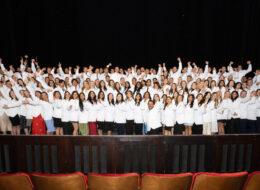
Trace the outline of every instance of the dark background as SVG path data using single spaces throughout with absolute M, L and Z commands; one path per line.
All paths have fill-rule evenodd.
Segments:
M 177 63 L 176 58 L 180 55 L 185 61 L 192 60 L 200 64 L 206 60 L 210 61 L 211 65 L 218 66 L 225 65 L 231 60 L 235 61 L 235 65 L 244 63 L 249 59 L 253 61 L 254 70 L 260 64 L 260 50 L 259 46 L 260 38 L 260 0 L 254 0 L 175 0 L 47 0 L 0 0 L 0 56 L 5 64 L 19 65 L 19 56 L 27 54 L 37 56 L 41 65 L 56 65 L 60 59 L 64 65 L 85 65 L 104 66 L 111 60 L 113 64 L 126 67 L 135 64 L 152 67 L 164 61 L 171 66 Z

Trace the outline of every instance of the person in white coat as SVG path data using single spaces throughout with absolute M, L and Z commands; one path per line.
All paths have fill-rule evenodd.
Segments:
M 211 132 L 213 134 L 217 134 L 218 132 L 217 116 L 217 106 L 218 108 L 217 93 L 215 92 L 213 92 L 211 97 L 211 101 L 213 104 L 213 109 L 211 111 L 211 119 L 212 124 L 211 127 L 212 125 Z
M 61 118 L 63 129 L 64 136 L 65 135 L 71 135 L 73 132 L 73 127 L 71 122 L 70 121 L 70 112 L 71 112 L 69 108 L 70 101 L 71 95 L 68 91 L 65 91 L 64 95 L 64 99 L 62 101 L 62 108 L 61 106 L 62 111 Z
M 142 134 L 142 130 L 144 121 L 143 115 L 144 107 L 142 107 L 141 102 L 142 102 L 142 98 L 141 93 L 137 93 L 135 97 L 134 114 L 134 129 L 135 135 L 140 135 Z
M 88 116 L 89 133 L 89 135 L 97 135 L 97 118 L 98 110 L 101 104 L 101 101 L 99 101 L 99 105 L 96 98 L 96 95 L 94 91 L 90 91 L 89 94 L 87 101 L 88 99 L 86 106 L 87 104 Z
M 230 110 L 230 102 L 231 104 L 230 96 L 230 92 L 228 91 L 227 90 L 224 94 L 224 98 L 222 98 L 222 91 L 218 91 L 217 99 L 218 103 L 217 112 L 217 116 L 218 130 L 218 134 L 222 135 L 225 134 L 225 128 L 227 121 Z
M 247 116 L 248 121 L 249 133 L 255 133 L 256 131 L 256 127 L 257 115 L 256 108 L 257 110 L 256 97 L 256 91 L 252 91 L 250 95 L 250 100 L 248 101 L 247 112 L 248 115 Z
M 123 101 L 123 97 L 122 93 L 118 93 L 116 97 L 115 109 L 114 116 L 115 126 L 117 130 L 118 135 L 124 135 L 126 130 L 126 116 L 127 108 L 125 102 Z
M 97 113 L 97 117 L 98 131 L 98 135 L 102 135 L 103 133 L 104 127 L 105 129 L 104 123 L 105 119 L 105 115 L 104 111 L 105 113 L 104 105 L 105 97 L 105 93 L 103 91 L 99 91 L 97 101 L 97 106 L 98 108 Z
M 22 101 L 19 101 L 15 95 L 14 91 L 12 90 L 11 89 L 9 93 L 10 101 L 9 99 L 8 104 L 6 104 L 2 107 L 4 108 L 6 113 L 10 120 L 12 125 L 12 130 L 11 134 L 16 135 L 20 135 L 20 119 L 18 113 L 19 113 L 19 109 L 22 103 Z
M 181 135 L 179 134 L 184 134 L 185 128 L 184 124 L 185 120 L 185 106 L 183 102 L 183 95 L 179 94 L 177 97 L 176 106 L 176 124 L 174 128 L 174 134 Z
M 88 117 L 87 105 L 85 104 L 87 104 L 87 100 L 85 99 L 85 95 L 82 91 L 79 96 L 79 109 L 80 107 L 79 114 L 79 131 L 80 135 L 84 135 L 83 136 L 89 135 Z
M 73 128 L 73 134 L 74 136 L 78 135 L 78 129 L 79 113 L 79 95 L 77 91 L 73 91 L 71 97 L 70 101 L 69 102 L 70 119 L 71 124 L 72 122 Z
M 107 96 L 107 101 L 105 101 L 103 102 L 104 110 L 104 116 L 105 114 L 104 123 L 104 129 L 103 127 L 102 133 L 107 133 L 107 135 L 111 135 L 113 131 L 114 127 L 114 120 L 115 106 L 114 97 L 113 93 L 109 93 Z
M 133 94 L 132 91 L 128 90 L 127 89 L 126 96 L 125 104 L 127 108 L 126 117 L 126 135 L 133 135 L 134 131 L 134 114 L 135 102 L 133 98 Z
M 194 96 L 193 94 L 189 94 L 187 99 L 187 103 L 185 107 L 184 114 L 185 118 L 184 118 L 185 134 L 186 135 L 191 135 L 192 133 L 192 127 L 194 123 L 194 107 L 193 109 L 194 103 Z
M 205 110 L 204 114 L 203 115 L 203 135 L 211 135 L 212 127 L 212 109 L 214 109 L 214 102 L 211 101 L 211 94 L 210 92 L 206 92 L 204 96 L 204 102 L 203 106 Z
M 173 135 L 174 127 L 176 123 L 176 107 L 174 102 L 172 102 L 172 99 L 169 95 L 166 100 L 166 102 L 163 111 L 164 112 L 162 122 L 164 125 L 164 135 Z
M 256 133 L 260 133 L 260 90 L 259 88 L 256 92 L 256 114 L 257 118 L 256 125 Z M 259 74 L 258 76 L 260 76 Z
M 147 91 L 146 91 L 143 96 L 143 98 L 141 102 L 142 111 L 144 120 L 143 128 L 142 131 L 143 135 L 147 134 L 146 114 L 148 110 L 148 103 L 150 99 L 151 101 L 151 97 L 149 92 Z
M 63 135 L 63 129 L 61 120 L 62 110 L 62 100 L 61 93 L 58 91 L 54 91 L 52 104 L 53 106 L 53 115 L 54 125 L 56 129 L 56 135 Z
M 149 100 L 148 105 L 148 110 L 146 114 L 146 119 L 148 135 L 157 135 L 161 134 L 162 130 L 160 117 L 160 113 L 161 109 L 158 103 L 156 106 L 154 102 L 155 101 Z
M 193 110 L 194 108 L 194 124 L 192 128 L 192 134 L 202 134 L 203 128 L 203 114 L 205 113 L 205 109 L 204 108 L 202 105 L 203 105 L 203 95 L 200 93 L 199 93 L 194 101 Z

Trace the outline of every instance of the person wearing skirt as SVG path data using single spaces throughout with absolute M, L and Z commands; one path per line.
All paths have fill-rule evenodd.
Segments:
M 78 135 L 78 128 L 79 112 L 79 96 L 77 91 L 73 91 L 72 94 L 71 98 L 69 102 L 70 118 L 70 122 L 72 123 L 73 127 L 73 134 L 74 136 Z
M 0 94 L 0 130 L 2 134 L 6 134 L 9 130 L 11 133 L 12 129 L 12 125 L 11 122 L 9 118 L 5 112 L 3 106 L 8 103 L 7 102 L 2 96 L 1 91 Z
M 109 93 L 107 96 L 107 101 L 105 101 L 103 105 L 104 105 L 104 127 L 103 132 L 107 133 L 107 135 L 111 135 L 114 128 L 114 116 L 115 108 L 114 97 L 113 93 Z
M 86 104 L 87 109 L 88 113 L 88 119 L 89 131 L 89 135 L 97 135 L 97 114 L 100 107 L 101 105 L 102 107 L 101 100 L 100 100 L 98 105 L 97 103 L 96 96 L 94 91 L 90 91 L 88 96 L 88 100 Z

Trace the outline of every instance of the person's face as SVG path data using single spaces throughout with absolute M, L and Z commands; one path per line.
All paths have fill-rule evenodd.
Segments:
M 42 93 L 42 99 L 45 101 L 49 100 L 48 99 L 48 97 L 46 93 Z
M 60 99 L 61 96 L 60 93 L 56 92 L 58 93 L 55 93 L 55 98 Z
M 145 99 L 148 99 L 149 98 L 149 94 L 147 93 L 145 93 Z
M 169 97 L 167 97 L 166 102 L 167 100 L 167 104 L 171 104 L 172 103 L 172 99 Z
M 147 82 L 147 86 L 150 87 L 151 85 L 151 81 L 149 79 Z
M 149 101 L 151 102 L 148 102 L 148 106 L 149 110 L 153 109 L 154 105 L 153 102 Z
M 232 93 L 232 98 L 236 98 L 237 96 L 237 94 L 236 93 Z
M 217 96 L 216 93 L 213 93 L 212 98 L 212 100 L 215 100 Z
M 246 92 L 244 91 L 242 91 L 240 95 L 242 97 L 240 98 L 245 98 L 246 96 Z
M 140 97 L 139 93 L 137 96 L 136 94 L 136 100 L 138 100 L 139 101 L 141 97 Z
M 127 94 L 127 98 L 132 98 L 132 96 L 131 92 L 128 91 Z
M 173 70 L 173 73 L 177 72 L 177 67 L 173 67 L 172 72 Z
M 240 65 L 238 65 L 237 69 L 238 71 L 242 70 L 242 66 Z
M 78 98 L 78 94 L 77 93 L 73 93 L 73 99 L 77 99 Z
M 199 103 L 202 99 L 203 97 L 200 93 L 197 98 L 198 100 Z
M 225 92 L 224 95 L 225 100 L 226 99 L 230 97 L 230 93 L 229 92 Z
M 249 85 L 247 86 L 252 86 L 253 85 L 253 81 L 252 80 L 248 80 L 247 84 Z
M 236 87 L 238 89 L 242 88 L 241 87 L 241 84 L 239 82 Z
M 103 99 L 104 97 L 104 93 L 100 93 L 100 99 Z
M 259 98 L 260 96 L 260 90 L 257 90 L 257 93 L 256 93 Z
M 178 96 L 178 100 L 177 98 L 178 102 L 181 102 L 183 98 L 181 97 L 183 96 Z
M 192 96 L 189 96 L 188 98 L 188 102 L 191 102 L 192 100 Z
M 93 99 L 94 99 L 95 95 L 93 91 L 91 91 L 90 94 L 90 98 Z
M 120 94 L 118 95 L 117 96 L 117 101 L 121 102 L 122 100 L 122 95 Z
M 38 98 L 40 98 L 41 94 L 40 92 L 35 92 L 35 96 Z
M 154 96 L 154 99 L 157 103 L 159 101 L 159 97 L 156 93 Z
M 113 100 L 114 99 L 113 94 L 110 93 L 108 97 L 109 101 Z
M 206 96 L 206 99 L 209 99 L 211 95 L 210 94 L 209 92 Z

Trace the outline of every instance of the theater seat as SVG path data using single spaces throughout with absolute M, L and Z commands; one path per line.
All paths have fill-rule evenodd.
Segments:
M 89 190 L 137 190 L 138 188 L 139 180 L 139 176 L 137 173 L 119 174 L 103 174 L 89 173 L 88 176 L 88 184 Z
M 194 174 L 193 179 L 192 186 L 191 190 L 241 190 L 247 178 L 247 172 L 241 172 L 237 173 L 225 173 L 221 174 L 215 173 L 200 173 Z
M 249 175 L 247 181 L 245 184 L 244 190 L 260 190 L 260 171 L 256 171 L 258 172 L 254 172 L 250 174 Z
M 86 177 L 84 174 L 77 172 L 79 173 L 63 174 L 47 174 L 35 173 L 31 174 L 31 178 L 32 182 L 34 185 L 35 190 L 86 190 L 87 188 Z
M 141 182 L 141 190 L 189 190 L 192 182 L 192 176 L 194 176 L 190 173 L 178 174 L 159 174 L 145 173 L 142 175 Z
M 1 174 L 0 177 L 0 190 L 32 190 L 33 188 L 32 182 L 31 181 L 29 175 L 28 175 L 24 173 L 15 173 L 13 174 Z

